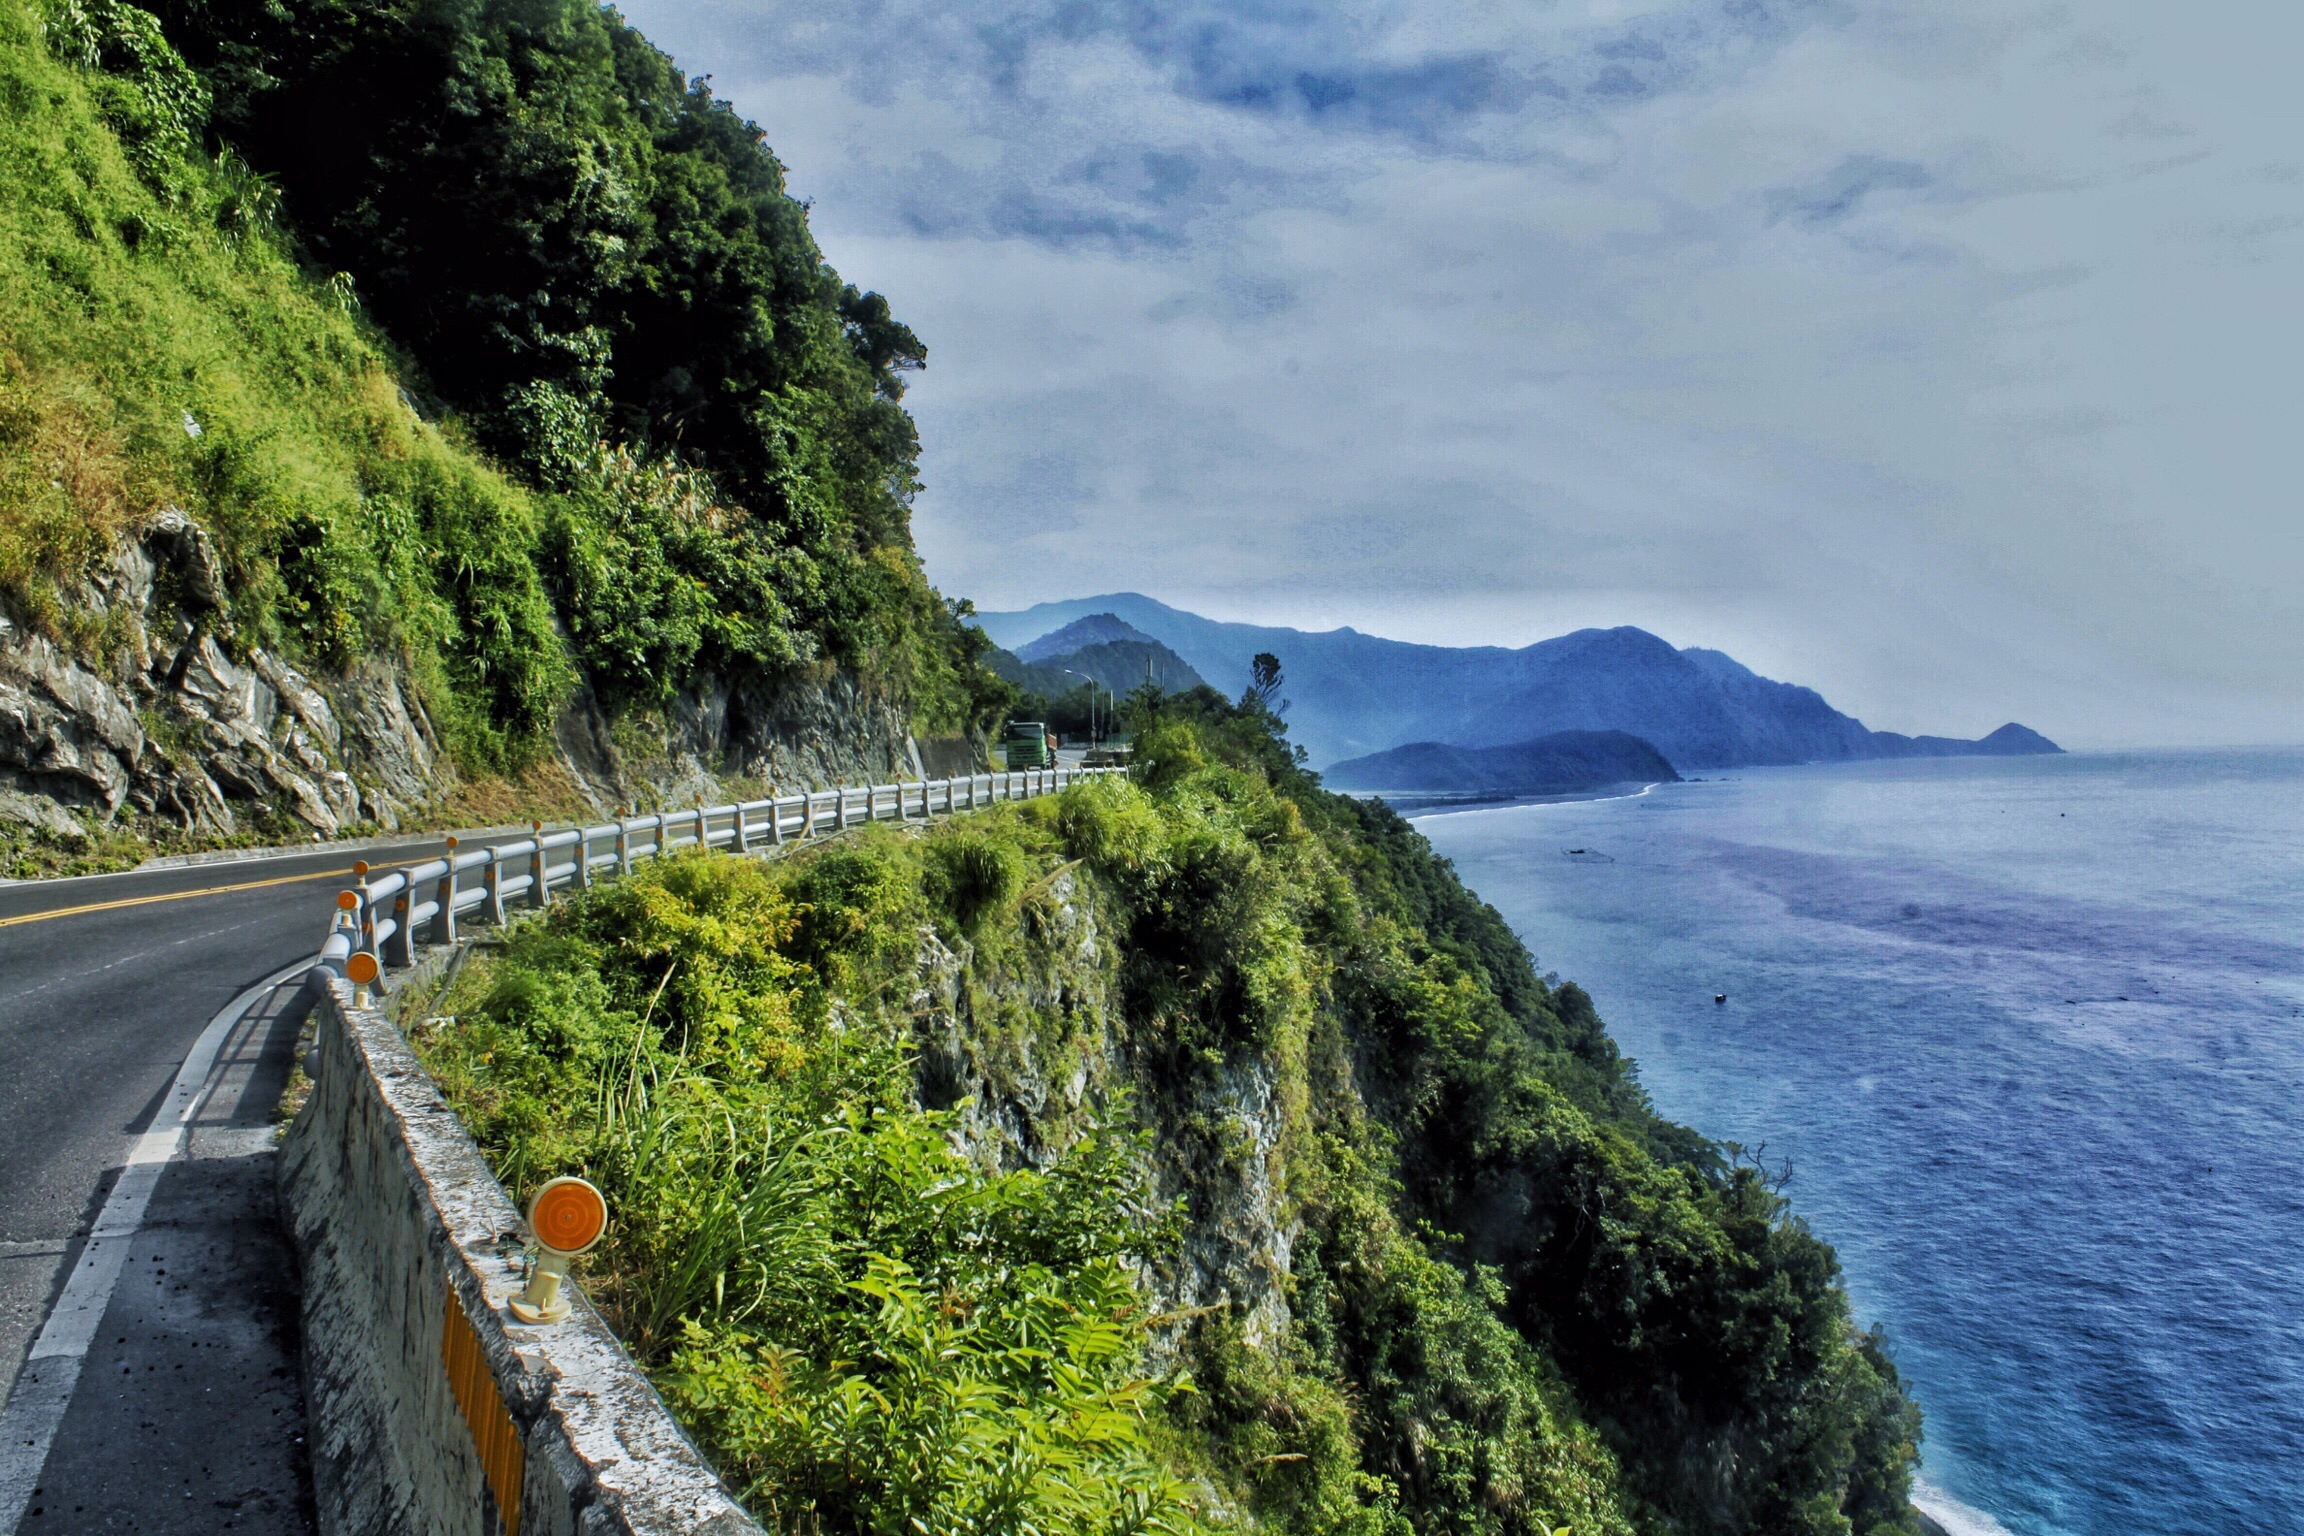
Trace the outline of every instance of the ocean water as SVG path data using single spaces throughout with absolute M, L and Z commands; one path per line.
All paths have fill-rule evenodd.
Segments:
M 1917 762 L 1734 772 L 1621 799 L 1431 814 L 1416 823 L 1552 970 L 1587 987 L 1665 1114 L 1792 1163 L 1795 1210 L 1838 1249 L 1860 1318 L 1880 1322 L 1927 1419 L 1920 1503 L 1952 1530 L 2035 1536 L 2258 1536 L 2304 1532 L 2304 750 Z

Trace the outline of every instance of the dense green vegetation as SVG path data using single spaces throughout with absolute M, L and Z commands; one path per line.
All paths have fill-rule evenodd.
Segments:
M 192 153 L 203 93 L 145 13 L 125 4 L 74 5 L 47 22 L 15 0 L 0 0 L 0 595 L 20 621 L 100 655 L 105 644 L 71 594 L 122 533 L 165 504 L 185 508 L 213 534 L 226 569 L 225 606 L 204 619 L 233 645 L 265 644 L 329 664 L 380 651 L 409 656 L 467 755 L 486 760 L 508 737 L 534 731 L 569 676 L 530 556 L 544 524 L 538 503 L 402 403 L 381 345 L 328 286 L 308 281 L 286 255 L 269 219 L 277 199 L 241 162 Z
M 312 262 L 347 274 L 363 305 L 486 445 L 545 487 L 572 493 L 549 541 L 578 654 L 614 691 L 647 696 L 703 665 L 733 677 L 778 673 L 819 657 L 904 681 L 937 707 L 958 708 L 947 621 L 911 554 L 908 519 L 918 441 L 900 401 L 905 371 L 923 366 L 927 351 L 879 295 L 846 286 L 823 260 L 760 132 L 609 11 L 587 0 L 385 0 L 281 4 L 274 0 L 168 0 L 156 6 L 170 37 L 212 89 L 211 131 L 277 182 Z M 632 462 L 681 465 L 680 484 L 633 472 Z
M 1299 1532 L 1904 1533 L 1918 1422 L 1877 1339 L 1854 1330 L 1832 1260 L 1757 1169 L 1656 1116 L 1580 990 L 1538 978 L 1523 947 L 1397 816 L 1323 792 L 1299 769 L 1263 699 L 1233 705 L 1207 691 L 1136 702 L 1137 775 L 924 831 L 877 829 L 770 864 L 678 859 L 555 911 L 467 970 L 419 1047 L 511 1187 L 580 1169 L 606 1188 L 619 1223 L 589 1283 L 675 1406 L 765 1519 L 790 1530 L 1106 1530 L 1252 1524 Z M 1240 1305 L 1147 1314 L 1180 1291 L 1194 1244 L 1289 1231 L 1284 1332 L 1262 1338 Z M 942 955 L 949 953 L 951 1006 L 984 1071 L 975 1093 L 1034 1108 L 1027 1149 L 930 1077 Z M 1246 1082 L 1267 1083 L 1279 1128 L 1261 1151 L 1236 1109 Z
M 164 505 L 185 508 L 215 539 L 228 591 L 205 623 L 232 649 L 262 645 L 320 669 L 383 654 L 406 662 L 468 769 L 519 762 L 579 676 L 614 710 L 658 707 L 702 673 L 766 688 L 841 666 L 907 701 L 923 730 L 986 724 L 1008 691 L 977 664 L 983 641 L 926 583 L 908 538 L 915 444 L 899 381 L 925 352 L 877 295 L 854 292 L 824 263 L 758 134 L 609 14 L 588 4 L 172 6 L 150 11 L 120 0 L 0 0 L 0 602 L 17 621 L 108 663 L 79 590 L 119 539 Z

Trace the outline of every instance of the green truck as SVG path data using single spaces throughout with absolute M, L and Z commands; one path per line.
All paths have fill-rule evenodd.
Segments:
M 1005 765 L 1010 770 L 1048 767 L 1054 764 L 1054 755 L 1048 743 L 1048 731 L 1044 722 L 1028 721 L 1010 721 L 1002 742 Z

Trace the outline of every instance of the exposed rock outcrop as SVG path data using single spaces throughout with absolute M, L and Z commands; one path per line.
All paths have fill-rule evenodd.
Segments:
M 901 702 L 845 673 L 834 672 L 825 678 L 733 686 L 709 674 L 696 680 L 655 722 L 614 727 L 587 687 L 570 697 L 556 722 L 555 739 L 561 763 L 585 797 L 601 808 L 658 797 L 676 803 L 771 787 L 783 793 L 813 784 L 864 783 L 926 776 Z
M 436 728 L 400 662 L 372 656 L 337 674 L 305 673 L 261 646 L 242 644 L 231 629 L 223 565 L 206 530 L 173 507 L 151 519 L 82 584 L 65 629 L 83 641 L 67 647 L 0 606 L 0 820 L 71 841 L 127 815 L 197 838 L 227 837 L 255 824 L 331 837 L 363 825 L 396 831 L 441 799 L 454 780 Z M 570 698 L 557 721 L 556 753 L 579 792 L 601 812 L 621 803 L 717 798 L 745 787 L 879 781 L 922 773 L 902 703 L 846 674 L 735 688 L 708 676 L 690 687 L 652 728 L 612 724 L 587 689 Z
M 191 835 L 230 836 L 253 814 L 332 836 L 362 821 L 396 828 L 403 814 L 437 794 L 438 738 L 398 668 L 382 660 L 366 663 L 337 678 L 311 678 L 261 647 L 235 647 L 227 618 L 221 563 L 204 529 L 180 511 L 168 508 L 116 548 L 109 563 L 83 583 L 72 627 L 98 638 L 101 661 L 74 654 L 0 610 L 0 818 L 70 838 L 130 811 Z
M 1109 935 L 1092 888 L 1066 870 L 1029 900 L 1034 955 L 986 960 L 921 928 L 909 1005 L 914 1021 L 916 1093 L 924 1107 L 957 1111 L 957 1136 L 973 1155 L 998 1168 L 1045 1167 L 1124 1094 L 1152 1133 L 1151 1170 L 1155 1202 L 1164 1207 L 1183 1200 L 1186 1226 L 1172 1267 L 1142 1276 L 1160 1311 L 1176 1314 L 1229 1306 L 1249 1343 L 1260 1344 L 1284 1337 L 1289 1319 L 1285 1288 L 1298 1226 L 1284 1187 L 1283 1112 L 1274 1062 L 1268 1057 L 1240 1058 L 1181 1084 L 1157 1069 L 1154 1055 L 1126 1037 L 1119 994 L 1118 935 Z

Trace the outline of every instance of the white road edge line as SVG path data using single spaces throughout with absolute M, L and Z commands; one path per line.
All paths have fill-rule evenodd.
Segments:
M 35 1488 L 145 1211 L 165 1165 L 185 1152 L 192 1121 L 207 1096 L 220 1048 L 252 1006 L 285 982 L 311 968 L 313 956 L 282 969 L 233 999 L 204 1029 L 181 1066 L 168 1097 L 130 1151 L 64 1289 L 33 1344 L 24 1367 L 0 1413 L 0 1532 L 16 1533 Z

